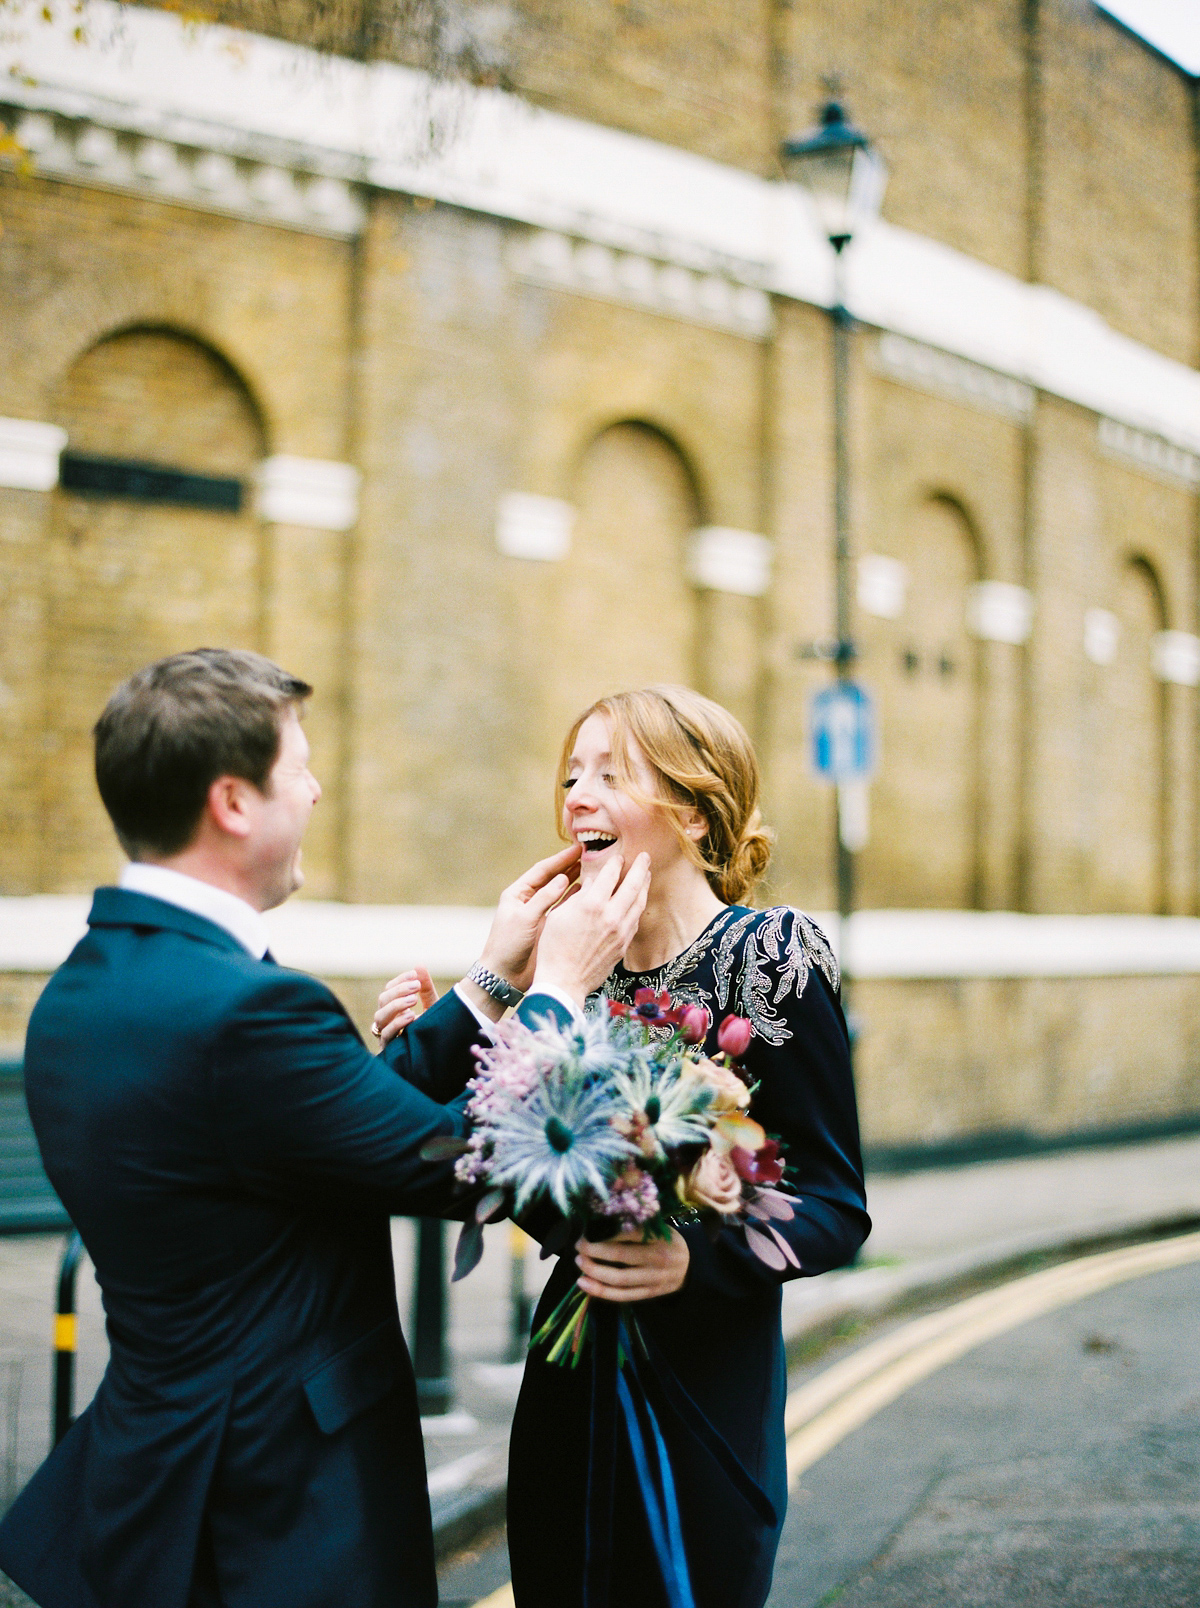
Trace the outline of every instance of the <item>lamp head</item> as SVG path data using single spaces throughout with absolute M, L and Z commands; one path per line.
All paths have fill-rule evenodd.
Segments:
M 822 109 L 820 126 L 805 135 L 785 141 L 781 147 L 781 158 L 786 177 L 804 190 L 823 231 L 837 252 L 842 250 L 862 224 L 878 214 L 886 181 L 886 169 L 864 133 L 848 121 L 841 103 L 831 100 Z

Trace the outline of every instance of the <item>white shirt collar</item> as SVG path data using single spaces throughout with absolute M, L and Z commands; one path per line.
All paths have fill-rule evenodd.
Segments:
M 261 913 L 239 897 L 208 883 L 164 867 L 140 862 L 126 864 L 120 875 L 119 887 L 156 898 L 203 917 L 226 930 L 254 957 L 261 959 L 268 949 L 268 929 Z

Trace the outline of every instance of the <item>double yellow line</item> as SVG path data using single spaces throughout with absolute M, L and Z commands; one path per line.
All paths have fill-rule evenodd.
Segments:
M 908 1323 L 829 1368 L 789 1395 L 785 1413 L 789 1485 L 861 1424 L 914 1385 L 981 1344 L 1035 1318 L 1126 1281 L 1200 1260 L 1200 1232 L 1092 1255 L 1014 1281 Z
M 824 1371 L 789 1395 L 784 1411 L 789 1485 L 857 1428 L 915 1384 L 984 1343 L 1028 1321 L 1132 1279 L 1200 1261 L 1200 1232 L 1084 1257 L 1011 1282 L 905 1324 Z M 515 1608 L 510 1583 L 475 1604 L 473 1608 Z

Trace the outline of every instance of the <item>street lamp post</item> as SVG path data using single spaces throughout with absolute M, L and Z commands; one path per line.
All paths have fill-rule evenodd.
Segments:
M 803 190 L 834 253 L 834 290 L 831 314 L 833 345 L 834 503 L 836 639 L 830 653 L 839 682 L 849 683 L 858 650 L 852 636 L 852 623 L 848 432 L 848 389 L 850 337 L 853 321 L 845 303 L 845 251 L 858 228 L 878 213 L 886 180 L 884 165 L 864 134 L 847 121 L 842 105 L 832 100 L 823 107 L 819 128 L 781 144 L 781 158 L 786 176 Z M 854 833 L 847 822 L 845 785 L 839 781 L 835 831 L 836 888 L 843 949 L 847 922 L 854 905 Z

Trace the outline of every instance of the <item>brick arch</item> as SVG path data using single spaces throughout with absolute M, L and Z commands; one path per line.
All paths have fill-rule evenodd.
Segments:
M 881 761 L 873 787 L 871 839 L 861 857 L 862 901 L 881 906 L 972 908 L 980 903 L 980 852 L 981 652 L 967 625 L 968 589 L 985 575 L 985 558 L 978 526 L 962 499 L 942 489 L 914 496 L 906 512 L 877 544 L 880 552 L 904 564 L 908 580 L 904 610 L 895 620 L 860 616 L 861 675 L 878 699 Z
M 92 782 L 91 727 L 114 686 L 132 671 L 162 656 L 198 645 L 261 648 L 265 616 L 266 533 L 255 511 L 249 479 L 265 451 L 262 414 L 246 382 L 220 352 L 186 331 L 159 324 L 137 323 L 110 330 L 86 346 L 60 376 L 50 415 L 68 431 L 68 448 L 91 457 L 129 459 L 243 483 L 243 504 L 238 512 L 141 500 L 133 486 L 126 495 L 80 493 L 60 488 L 47 499 L 43 565 L 46 611 L 51 637 L 44 678 L 45 750 L 39 781 L 41 812 L 38 884 L 46 892 L 81 892 L 113 875 L 119 856 Z
M 1167 597 L 1158 566 L 1144 553 L 1127 552 L 1113 575 L 1107 604 L 1120 622 L 1115 655 L 1111 664 L 1091 668 L 1094 718 L 1087 747 L 1092 766 L 1089 842 L 1093 908 L 1103 911 L 1152 914 L 1166 912 L 1167 691 L 1154 672 L 1152 639 L 1168 625 Z
M 27 345 L 40 354 L 39 365 L 48 392 L 44 411 L 70 371 L 83 355 L 109 338 L 131 329 L 167 329 L 208 349 L 229 366 L 254 401 L 263 432 L 265 453 L 276 449 L 274 376 L 261 365 L 258 353 L 231 333 L 197 321 L 197 308 L 206 304 L 208 287 L 202 280 L 178 278 L 151 285 L 137 275 L 71 275 L 57 291 L 42 298 L 30 312 L 26 335 Z
M 138 320 L 107 330 L 78 353 L 55 387 L 52 415 L 67 430 L 69 446 L 77 450 L 164 462 L 215 475 L 248 475 L 267 453 L 267 429 L 263 409 L 245 377 L 217 345 L 191 329 L 171 323 Z
M 686 539 L 702 516 L 695 474 L 686 456 L 664 430 L 641 419 L 617 419 L 592 435 L 579 455 L 569 494 L 578 511 L 571 550 L 553 578 L 559 633 L 551 728 L 565 727 L 576 713 L 603 693 L 652 681 L 695 682 L 699 599 L 686 574 Z
M 1129 552 L 1121 568 L 1123 578 L 1132 578 L 1144 588 L 1151 615 L 1159 631 L 1169 627 L 1169 611 L 1166 591 L 1159 568 L 1153 559 L 1141 552 Z
M 918 508 L 923 503 L 945 511 L 959 523 L 961 534 L 967 542 L 974 561 L 974 580 L 990 579 L 990 558 L 980 525 L 971 508 L 969 499 L 952 490 L 939 487 L 928 491 L 923 499 L 918 500 Z
M 707 491 L 707 482 L 700 469 L 700 455 L 685 441 L 683 433 L 668 422 L 643 411 L 626 413 L 618 412 L 597 421 L 583 437 L 574 454 L 567 471 L 570 488 L 567 494 L 571 495 L 577 487 L 578 479 L 590 452 L 607 432 L 618 428 L 644 432 L 677 457 L 685 472 L 692 500 L 695 524 L 700 526 L 708 521 L 711 511 L 711 499 Z

